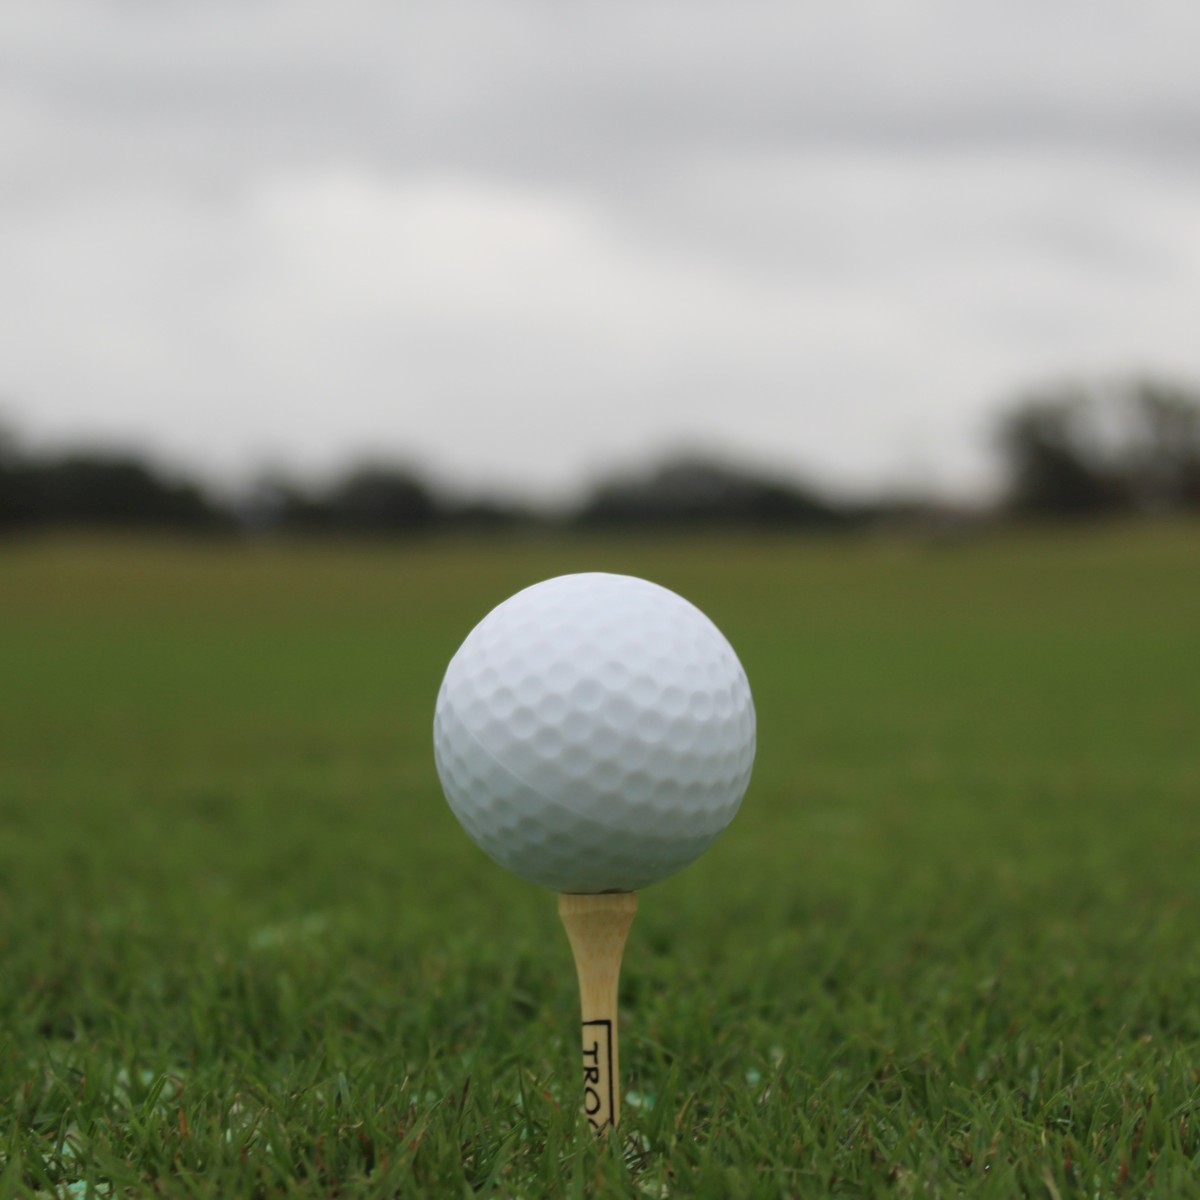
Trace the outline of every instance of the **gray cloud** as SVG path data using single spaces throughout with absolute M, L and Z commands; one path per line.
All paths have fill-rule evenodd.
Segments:
M 995 399 L 1040 374 L 1146 367 L 1200 375 L 1194 324 L 1200 297 L 1200 76 L 1193 67 L 1200 9 L 1172 4 L 797 4 L 652 1 L 624 6 L 463 3 L 421 7 L 362 2 L 157 5 L 42 0 L 0 8 L 0 324 L 7 332 L 0 382 L 11 415 L 42 438 L 87 433 L 143 442 L 232 478 L 273 457 L 322 470 L 350 453 L 385 450 L 417 455 L 464 480 L 562 493 L 584 473 L 676 441 L 706 442 L 846 483 L 916 477 L 977 486 L 987 477 L 981 437 Z
M 46 111 L 175 139 L 207 130 L 285 158 L 364 150 L 393 155 L 392 165 L 508 169 L 667 152 L 668 158 L 720 146 L 793 147 L 797 141 L 967 141 L 1047 138 L 1164 146 L 1195 156 L 1200 115 L 1200 82 L 1194 69 L 1200 12 L 1183 4 L 961 4 L 940 0 L 813 7 L 789 3 L 685 4 L 670 0 L 623 6 L 463 3 L 422 7 L 351 1 L 336 8 L 304 2 L 208 6 L 44 3 L 8 5 L 0 16 L 4 71 L 10 92 L 24 92 Z

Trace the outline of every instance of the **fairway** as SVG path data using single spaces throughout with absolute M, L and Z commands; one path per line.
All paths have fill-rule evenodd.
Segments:
M 0 543 L 0 1196 L 707 1196 L 1196 1196 L 1200 1185 L 1200 526 L 1009 534 L 939 544 L 897 540 L 437 541 L 354 546 L 58 540 Z M 537 579 L 581 569 L 640 574 L 681 592 L 711 616 L 740 654 L 758 705 L 758 762 L 742 810 L 725 835 L 689 869 L 641 894 L 621 979 L 623 1122 L 618 1136 L 597 1144 L 578 1112 L 578 994 L 554 895 L 510 877 L 476 850 L 447 808 L 434 773 L 430 721 L 441 672 L 466 633 L 496 602 Z

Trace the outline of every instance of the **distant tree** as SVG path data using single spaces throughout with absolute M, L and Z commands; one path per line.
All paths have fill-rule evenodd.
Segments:
M 1127 505 L 1128 496 L 1119 475 L 1106 459 L 1096 423 L 1096 412 L 1086 393 L 1074 388 L 1064 392 L 1037 395 L 1022 401 L 1000 424 L 999 442 L 1007 463 L 1009 482 L 1008 506 L 1020 515 L 1075 517 L 1101 516 L 1114 513 Z
M 545 524 L 550 518 L 518 503 L 496 498 L 478 497 L 468 500 L 449 501 L 444 509 L 444 520 L 448 528 L 466 531 L 491 532 Z
M 1142 381 L 1132 386 L 1124 398 L 1124 422 L 1122 467 L 1129 493 L 1137 507 L 1145 511 L 1158 512 L 1200 508 L 1200 394 L 1183 386 L 1155 381 Z
M 1081 517 L 1152 511 L 1163 512 L 1200 507 L 1200 396 L 1185 387 L 1149 380 L 1136 380 L 1104 385 L 1073 384 L 1036 394 L 1019 402 L 1001 421 L 998 438 L 1008 471 L 1008 507 L 1021 515 Z
M 386 533 L 407 532 L 428 528 L 439 515 L 439 507 L 426 485 L 410 472 L 401 468 L 378 465 L 365 465 L 352 470 L 334 488 L 328 498 L 328 505 L 335 524 L 348 530 L 367 533 Z
M 20 457 L 15 435 L 4 424 L 0 423 L 0 530 L 22 523 L 25 514 L 27 485 L 24 478 L 25 466 Z
M 166 477 L 134 456 L 78 453 L 59 457 L 35 458 L 21 456 L 13 439 L 0 437 L 0 528 L 63 526 L 210 530 L 232 526 L 231 517 L 191 482 Z
M 682 457 L 665 462 L 645 475 L 611 480 L 598 486 L 576 514 L 579 524 L 598 526 L 626 526 L 649 525 L 695 526 L 707 525 L 828 527 L 846 523 L 844 511 L 801 486 L 698 457 Z
M 193 483 L 166 477 L 132 455 L 74 454 L 29 466 L 26 471 L 30 512 L 33 523 L 44 524 L 148 528 L 212 529 L 229 524 L 229 517 Z
M 413 532 L 430 528 L 443 517 L 443 510 L 429 488 L 414 474 L 405 468 L 371 463 L 353 468 L 328 487 L 307 489 L 281 478 L 262 480 L 243 509 L 244 520 L 252 527 L 304 534 L 321 533 L 388 535 Z

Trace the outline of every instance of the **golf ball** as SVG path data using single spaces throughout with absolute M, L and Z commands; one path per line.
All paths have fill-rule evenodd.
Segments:
M 755 751 L 755 713 L 746 674 L 727 640 L 702 612 L 678 595 L 647 580 L 621 575 L 590 573 L 561 576 L 530 586 L 499 605 L 468 635 L 448 666 L 436 703 L 434 737 L 436 767 L 449 804 L 471 839 L 496 862 L 527 880 L 565 893 L 636 890 L 665 878 L 695 860 L 732 821 L 748 785 Z

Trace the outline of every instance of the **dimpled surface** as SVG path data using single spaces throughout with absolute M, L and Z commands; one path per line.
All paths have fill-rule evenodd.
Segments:
M 736 813 L 749 781 L 755 750 L 755 715 L 747 678 L 732 648 L 714 624 L 693 605 L 664 587 L 630 576 L 593 573 L 558 577 L 529 587 L 498 606 L 469 634 L 449 665 L 436 704 L 434 735 L 436 766 L 449 804 L 468 834 L 493 860 L 527 880 L 563 892 L 633 890 L 661 880 L 690 863 L 722 832 Z

